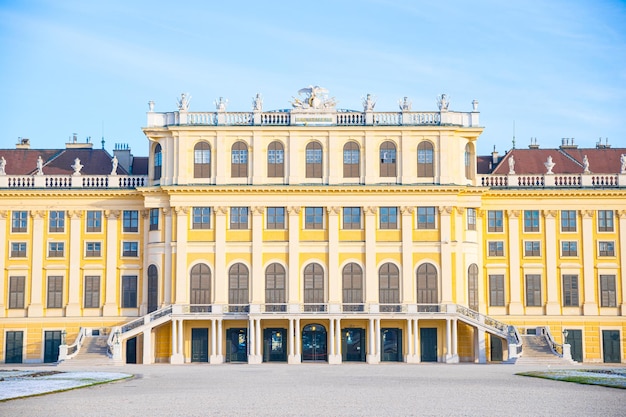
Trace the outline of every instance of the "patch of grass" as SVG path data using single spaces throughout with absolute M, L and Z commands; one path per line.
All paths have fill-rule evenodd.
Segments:
M 524 372 L 518 373 L 516 375 L 532 377 L 590 385 L 594 385 L 612 388 L 626 389 L 626 372 L 622 369 L 616 370 L 588 369 L 586 370 L 560 370 Z

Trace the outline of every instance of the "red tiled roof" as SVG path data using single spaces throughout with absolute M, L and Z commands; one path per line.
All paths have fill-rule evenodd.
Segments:
M 74 173 L 72 166 L 76 158 L 80 159 L 80 162 L 83 166 L 80 173 L 84 175 L 107 175 L 111 173 L 112 166 L 111 161 L 111 156 L 106 150 L 100 149 L 54 149 L 50 150 L 42 149 L 0 149 L 0 157 L 4 157 L 6 161 L 6 165 L 5 170 L 7 175 L 30 175 L 36 173 L 37 158 L 41 155 L 43 162 L 43 171 L 45 175 L 70 175 Z M 121 175 L 128 175 L 122 166 L 118 166 L 117 173 Z

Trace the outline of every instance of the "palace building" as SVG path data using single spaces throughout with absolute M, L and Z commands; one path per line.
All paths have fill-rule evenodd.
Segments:
M 399 101 L 399 110 L 379 111 L 371 94 L 363 99 L 363 110 L 341 110 L 325 89 L 311 86 L 300 90 L 287 109 L 265 111 L 260 94 L 253 99 L 251 111 L 231 112 L 225 99 L 216 100 L 216 111 L 191 112 L 189 96 L 182 95 L 174 112 L 156 112 L 150 101 L 145 132 L 149 157 L 135 157 L 126 145 L 116 145 L 113 155 L 75 138 L 62 149 L 37 148 L 24 138 L 12 149 L 0 149 L 0 361 L 5 363 L 70 362 L 87 338 L 104 337 L 113 361 L 134 363 L 319 362 L 486 362 L 513 361 L 525 355 L 524 335 L 542 335 L 556 354 L 586 362 L 623 362 L 626 323 L 626 151 L 601 142 L 593 149 L 579 149 L 572 139 L 563 139 L 559 148 L 544 149 L 534 142 L 526 149 L 513 149 L 502 155 L 477 156 L 476 145 L 482 132 L 477 101 L 468 104 L 469 112 L 453 111 L 445 94 L 438 98 L 436 111 L 414 111 L 408 97 Z

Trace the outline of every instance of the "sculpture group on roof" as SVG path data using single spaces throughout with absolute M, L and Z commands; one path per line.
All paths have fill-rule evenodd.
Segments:
M 317 86 L 310 85 L 309 87 L 303 88 L 298 91 L 299 97 L 293 97 L 293 101 L 291 103 L 294 109 L 313 109 L 317 110 L 334 108 L 336 106 L 336 102 L 335 98 L 329 98 L 327 89 Z

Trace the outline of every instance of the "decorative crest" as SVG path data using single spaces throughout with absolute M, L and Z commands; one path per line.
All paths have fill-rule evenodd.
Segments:
M 292 106 L 296 109 L 328 109 L 336 107 L 336 102 L 335 98 L 329 98 L 327 89 L 317 86 L 308 86 L 310 87 L 303 88 L 298 91 L 299 97 L 293 97 Z

